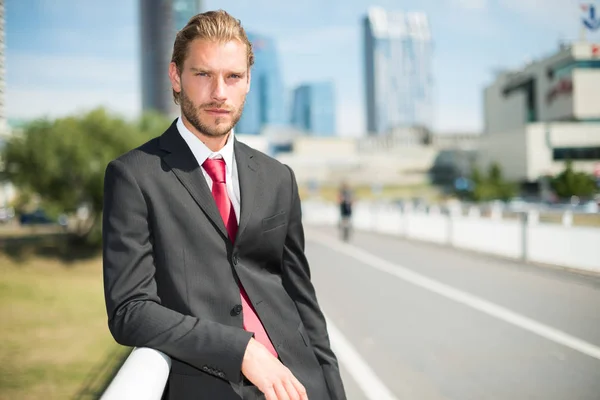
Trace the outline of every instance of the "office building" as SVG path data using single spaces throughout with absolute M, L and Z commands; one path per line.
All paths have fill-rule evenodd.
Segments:
M 485 128 L 481 140 L 479 162 L 483 167 L 498 161 L 508 179 L 524 182 L 535 182 L 542 176 L 557 174 L 563 170 L 566 160 L 573 160 L 575 169 L 591 173 L 600 172 L 600 44 L 580 42 L 569 45 L 562 45 L 554 55 L 531 62 L 519 69 L 501 72 L 484 91 Z
M 415 12 L 391 12 L 379 7 L 371 7 L 363 21 L 364 37 L 364 58 L 367 132 L 372 135 L 382 135 L 398 127 L 422 126 L 431 130 L 434 114 L 432 66 L 432 40 L 428 20 L 426 14 Z
M 304 132 L 312 136 L 334 136 L 336 132 L 335 97 L 333 84 L 329 82 L 302 84 L 294 90 L 291 120 L 292 125 L 299 130 Z
M 263 129 L 268 126 L 286 125 L 285 100 L 285 92 L 279 65 L 278 53 L 273 39 L 258 34 L 248 33 L 248 37 L 253 47 L 255 62 L 251 74 L 251 87 L 247 96 L 243 114 L 234 131 L 244 134 L 255 135 L 260 134 Z
M 192 16 L 202 12 L 202 0 L 139 0 L 141 53 L 141 77 L 142 107 L 143 111 L 155 110 L 169 116 L 178 115 L 178 106 L 173 102 L 172 87 L 168 75 L 168 69 L 172 54 L 173 45 L 177 31 L 184 27 Z

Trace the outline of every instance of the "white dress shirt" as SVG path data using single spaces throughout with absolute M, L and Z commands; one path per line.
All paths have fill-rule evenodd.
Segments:
M 185 126 L 180 116 L 176 124 L 178 131 L 189 147 L 201 168 L 210 190 L 212 190 L 212 180 L 202 165 L 207 158 L 216 159 L 222 158 L 225 162 L 226 166 L 226 183 L 228 195 L 233 206 L 238 224 L 240 216 L 240 195 L 239 180 L 234 151 L 234 135 L 232 130 L 228 138 L 226 145 L 218 152 L 213 152 L 197 137 Z

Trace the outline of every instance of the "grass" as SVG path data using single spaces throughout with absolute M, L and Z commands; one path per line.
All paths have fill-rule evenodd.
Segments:
M 15 224 L 8 224 L 4 225 L 0 225 L 0 238 L 15 238 L 26 237 L 36 235 L 58 234 L 64 232 L 64 230 L 61 226 L 51 225 L 41 225 L 22 226 Z
M 600 214 L 573 214 L 573 226 L 600 227 Z M 547 223 L 552 223 L 561 224 L 562 222 L 563 215 L 559 213 L 549 213 L 547 214 L 540 214 L 540 222 Z
M 33 257 L 23 261 L 18 261 L 0 254 L 0 319 L 2 323 L 0 330 L 0 399 L 47 399 L 98 398 L 93 393 L 102 385 L 99 367 L 105 368 L 103 373 L 111 373 L 128 349 L 116 344 L 108 331 L 103 296 L 101 262 L 98 257 L 78 262 L 65 263 L 57 260 L 39 257 Z

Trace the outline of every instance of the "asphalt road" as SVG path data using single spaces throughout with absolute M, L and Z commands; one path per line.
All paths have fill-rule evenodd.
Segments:
M 348 244 L 339 241 L 334 229 L 306 227 L 307 251 L 318 298 L 329 321 L 332 344 L 340 361 L 349 400 L 443 400 L 525 399 L 564 400 L 600 400 L 600 277 L 587 276 L 551 268 L 534 266 L 417 242 L 409 242 L 395 237 L 357 232 Z

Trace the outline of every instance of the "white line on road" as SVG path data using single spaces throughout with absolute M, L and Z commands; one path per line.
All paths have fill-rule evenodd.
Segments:
M 358 260 L 373 268 L 392 275 L 413 284 L 460 303 L 538 335 L 542 337 L 597 359 L 600 359 L 600 347 L 594 345 L 564 332 L 541 323 L 483 299 L 419 274 L 407 268 L 380 258 L 357 247 L 339 241 L 330 237 L 311 230 L 307 238 Z
M 366 362 L 352 346 L 349 342 L 333 324 L 329 318 L 327 318 L 327 327 L 331 343 L 332 349 L 339 360 L 361 389 L 368 399 L 373 400 L 398 400 L 373 371 Z

